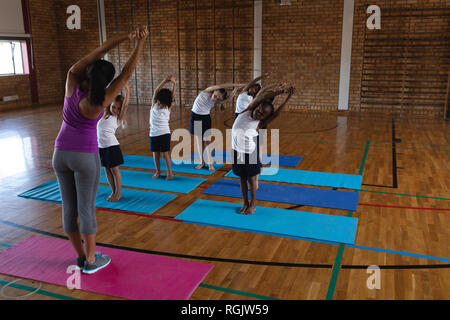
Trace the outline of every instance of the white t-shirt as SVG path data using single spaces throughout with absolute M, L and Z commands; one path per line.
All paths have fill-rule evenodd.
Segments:
M 236 113 L 240 113 L 245 110 L 252 101 L 253 99 L 254 98 L 246 93 L 248 92 L 242 92 L 238 97 L 236 101 Z
M 234 122 L 232 129 L 232 149 L 240 153 L 245 153 L 250 154 L 254 152 L 256 147 L 256 144 L 254 140 L 254 137 L 258 136 L 257 128 L 260 121 L 251 118 L 251 111 L 246 111 L 248 112 L 240 113 Z
M 101 118 L 97 125 L 97 132 L 98 142 L 99 148 L 107 148 L 112 146 L 119 145 L 119 141 L 117 139 L 115 135 L 116 130 L 118 127 L 118 120 L 116 116 L 110 115 L 107 119 Z
M 210 110 L 214 107 L 215 103 L 211 98 L 213 94 L 205 92 L 200 92 L 196 99 L 195 99 L 192 111 L 193 112 L 199 115 L 208 115 L 210 114 Z
M 170 110 L 166 107 L 160 108 L 158 103 L 157 103 L 151 107 L 149 123 L 150 123 L 150 136 L 153 137 L 162 135 L 166 134 L 170 134 L 169 119 L 170 121 Z

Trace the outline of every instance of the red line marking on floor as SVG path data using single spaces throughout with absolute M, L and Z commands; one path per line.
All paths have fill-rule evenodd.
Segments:
M 450 208 L 445 209 L 443 208 L 429 208 L 415 207 L 397 206 L 384 205 L 376 204 L 372 204 L 360 203 L 358 204 L 364 206 L 379 207 L 392 208 L 405 209 L 424 210 L 444 211 L 450 211 Z

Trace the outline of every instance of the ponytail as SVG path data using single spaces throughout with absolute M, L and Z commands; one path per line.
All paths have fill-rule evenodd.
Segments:
M 106 82 L 106 81 L 103 75 L 99 73 L 97 73 L 92 75 L 90 79 L 90 101 L 92 105 L 102 105 L 104 101 Z
M 90 100 L 91 104 L 97 106 L 103 104 L 106 92 L 106 88 L 112 80 L 114 76 L 115 72 L 115 68 L 110 62 L 103 60 L 97 60 L 89 66 L 87 76 L 89 80 L 89 84 Z

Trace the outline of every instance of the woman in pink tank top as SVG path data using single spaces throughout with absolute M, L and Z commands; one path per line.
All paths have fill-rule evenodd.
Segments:
M 99 152 L 97 138 L 97 123 L 101 118 L 106 107 L 108 107 L 128 81 L 136 65 L 148 34 L 147 26 L 141 26 L 129 34 L 124 34 L 111 38 L 72 66 L 67 74 L 63 113 L 63 119 L 60 131 L 55 141 L 55 148 L 53 156 L 53 166 L 59 185 L 63 207 L 63 226 L 78 256 L 77 261 L 77 267 L 85 273 L 91 274 L 107 266 L 111 261 L 110 257 L 95 251 L 97 226 L 95 211 L 95 205 L 100 175 L 100 169 Z M 120 75 L 114 81 L 115 67 L 109 62 L 102 59 L 105 54 L 123 42 L 131 39 L 136 39 L 136 45 Z M 77 221 L 78 216 L 80 221 L 80 227 Z

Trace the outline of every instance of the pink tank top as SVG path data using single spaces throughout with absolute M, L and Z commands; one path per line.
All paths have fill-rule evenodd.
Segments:
M 61 128 L 55 142 L 55 149 L 89 153 L 98 153 L 97 124 L 103 115 L 104 111 L 95 119 L 89 119 L 84 117 L 79 110 L 79 104 L 82 99 L 89 95 L 89 92 L 85 92 L 81 91 L 78 82 L 75 86 L 72 96 L 70 98 L 64 97 L 63 118 Z

